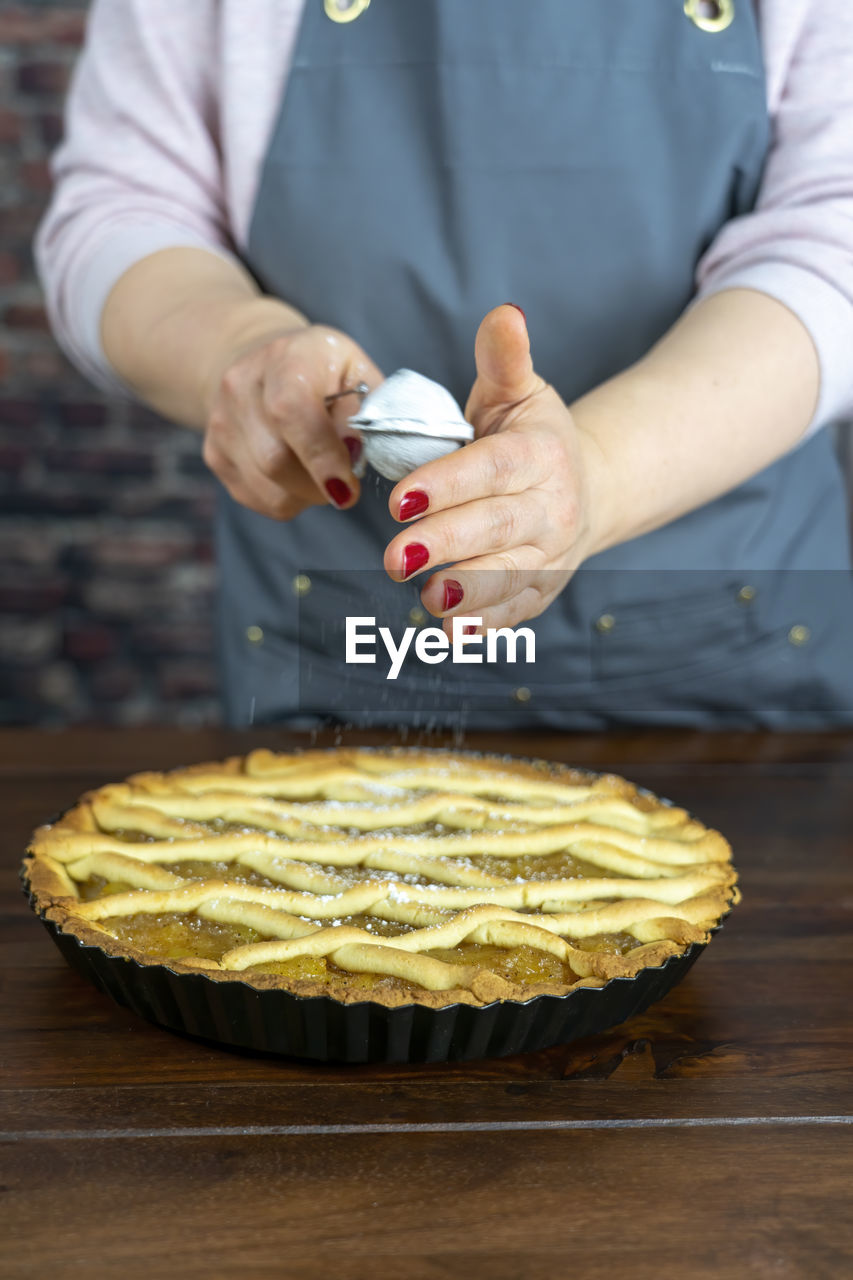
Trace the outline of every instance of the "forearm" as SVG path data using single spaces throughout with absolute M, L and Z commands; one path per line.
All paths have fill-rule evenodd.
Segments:
M 794 314 L 769 296 L 748 290 L 732 290 L 713 295 L 689 310 L 643 360 L 569 406 L 582 435 L 589 470 L 592 554 L 655 529 L 729 491 L 789 451 L 802 436 L 812 418 L 818 397 L 820 376 L 818 358 L 809 334 Z
M 173 248 L 149 255 L 124 273 L 110 292 L 100 321 L 104 352 L 117 373 L 134 389 L 141 399 L 172 420 L 202 430 L 223 371 L 231 362 L 257 343 L 306 326 L 308 322 L 297 310 L 275 299 L 261 295 L 253 279 L 236 264 L 218 256 L 191 248 Z

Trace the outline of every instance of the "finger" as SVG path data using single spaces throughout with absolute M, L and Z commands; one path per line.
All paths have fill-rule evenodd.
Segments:
M 425 608 L 434 616 L 450 620 L 454 617 L 484 616 L 489 611 L 506 605 L 508 601 L 531 591 L 542 596 L 547 573 L 535 568 L 535 556 L 526 556 L 527 548 L 518 548 L 510 563 L 498 557 L 479 557 L 463 565 L 457 565 L 441 570 L 430 578 L 421 591 L 421 600 Z
M 278 520 L 290 519 L 308 506 L 326 503 L 325 497 L 319 493 L 313 481 L 295 460 L 288 470 L 285 483 L 264 472 L 245 447 L 241 447 L 236 458 L 231 447 L 212 431 L 208 431 L 204 439 L 202 453 L 204 461 L 236 501 L 250 509 Z
M 247 461 L 262 476 L 282 490 L 292 491 L 294 495 L 313 504 L 327 503 L 329 497 L 318 486 L 286 439 L 279 424 L 272 421 L 264 411 L 259 384 L 253 398 L 253 406 L 244 418 L 241 434 L 246 443 Z
M 466 406 L 465 415 L 473 424 L 478 437 L 495 429 L 506 410 L 533 395 L 545 386 L 544 381 L 535 373 L 524 312 L 512 304 L 505 304 L 490 311 L 480 325 L 475 342 L 475 356 L 477 376 Z
M 322 334 L 324 345 L 331 354 L 328 369 L 323 371 L 324 376 L 321 387 L 324 396 L 335 394 L 364 383 L 372 391 L 384 381 L 384 374 L 357 343 L 339 331 L 318 326 L 317 331 Z M 340 401 L 347 406 L 347 412 L 351 415 L 358 406 L 358 398 L 340 397 Z
M 536 492 L 529 490 L 523 493 L 474 501 L 423 519 L 414 530 L 405 529 L 390 542 L 384 554 L 384 568 L 395 580 L 403 580 L 432 567 L 530 544 L 539 544 L 548 537 L 548 526 L 543 505 Z M 540 551 L 540 562 L 546 554 Z
M 356 344 L 349 343 L 347 347 L 347 358 L 341 378 L 341 386 L 332 392 L 326 392 L 327 396 L 334 395 L 334 399 L 325 401 L 336 430 L 348 451 L 353 474 L 360 479 L 363 474 L 365 466 L 363 457 L 364 445 L 360 431 L 351 424 L 350 419 L 358 415 L 365 392 L 355 392 L 354 388 L 366 386 L 370 392 L 384 381 L 383 373 Z
M 288 375 L 281 366 L 268 367 L 260 392 L 262 415 L 268 425 L 267 440 L 281 440 L 291 449 L 320 492 L 336 507 L 350 507 L 356 502 L 359 494 L 359 483 L 353 472 L 350 454 L 326 409 L 324 398 L 303 374 Z
M 265 367 L 261 390 L 263 415 L 272 423 L 276 434 L 283 436 L 317 486 L 336 507 L 349 507 L 358 499 L 359 485 L 353 469 L 361 455 L 361 438 L 346 426 L 349 417 L 358 411 L 358 396 L 343 396 L 338 394 L 363 382 L 371 387 L 382 382 L 381 370 L 345 335 L 319 326 L 308 332 L 304 339 L 282 344 L 277 353 L 275 343 Z M 329 406 L 325 401 L 328 395 L 337 397 Z
M 254 469 L 246 469 L 240 473 L 231 492 L 232 496 L 247 508 L 276 521 L 283 522 L 293 519 L 308 507 L 325 504 L 325 499 L 320 497 L 313 482 L 303 488 L 290 486 L 286 489 L 279 486 Z
M 531 590 L 543 596 L 549 587 L 554 595 L 559 589 L 565 575 L 546 566 L 538 549 L 531 546 L 519 546 L 511 551 L 476 557 L 462 563 L 441 568 L 431 576 L 421 590 L 421 601 L 433 616 L 443 617 L 479 615 Z
M 364 469 L 362 465 L 364 444 L 360 431 L 350 423 L 349 417 L 358 411 L 359 398 L 351 395 L 332 403 L 328 409 L 335 430 L 348 452 L 350 465 L 354 475 L 360 479 Z M 348 410 L 342 409 L 343 402 L 349 406 Z
M 442 622 L 442 629 L 452 640 L 454 633 L 454 618 L 455 616 L 457 634 L 461 624 L 465 629 L 465 634 L 474 634 L 485 635 L 489 629 L 504 628 L 515 628 L 541 615 L 553 601 L 554 596 L 547 597 L 542 587 L 531 584 L 509 599 L 493 606 L 484 606 L 466 614 L 445 617 Z M 480 619 L 479 625 L 461 623 L 461 617 L 471 617 Z M 500 646 L 498 652 L 504 652 Z
M 284 482 L 291 470 L 297 470 L 314 492 L 313 501 L 328 502 L 327 493 L 321 493 L 316 483 L 306 470 L 301 460 L 285 439 L 280 424 L 274 421 L 263 410 L 258 387 L 258 407 L 249 431 L 250 447 L 257 464 L 264 473 Z M 363 454 L 363 442 L 360 434 L 354 427 L 350 426 L 346 412 L 337 407 L 345 398 L 329 406 L 329 414 L 335 431 L 347 451 L 350 467 L 356 477 L 360 477 L 359 465 Z M 351 392 L 347 398 L 352 412 L 359 401 Z
M 468 502 L 491 496 L 517 494 L 542 482 L 552 473 L 560 446 L 559 438 L 552 433 L 508 430 L 497 435 L 475 441 L 458 451 L 419 467 L 396 486 L 389 496 L 389 510 L 394 518 L 402 521 L 460 506 Z
M 285 488 L 275 483 L 253 466 L 244 464 L 240 469 L 233 465 L 216 472 L 233 499 L 248 509 L 274 520 L 282 522 L 293 519 L 309 506 L 325 505 L 325 498 L 319 494 L 313 482 L 307 476 L 305 485 L 291 485 Z

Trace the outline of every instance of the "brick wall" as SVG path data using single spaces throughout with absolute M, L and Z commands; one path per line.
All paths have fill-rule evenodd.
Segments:
M 50 337 L 32 265 L 31 237 L 49 193 L 48 157 L 61 135 L 63 98 L 84 25 L 86 3 L 0 2 L 0 723 L 62 724 L 81 721 L 203 723 L 218 718 L 211 618 L 214 573 L 211 550 L 212 488 L 199 454 L 199 439 L 134 406 L 108 400 L 92 389 L 63 359 Z

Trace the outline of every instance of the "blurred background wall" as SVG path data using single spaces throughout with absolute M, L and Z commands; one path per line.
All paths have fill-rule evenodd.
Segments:
M 86 0 L 52 4 L 37 0 L 14 4 L 0 0 L 0 723 L 140 722 L 202 723 L 217 719 L 211 617 L 214 576 L 210 534 L 212 487 L 200 457 L 200 437 L 165 423 L 137 406 L 107 400 L 86 383 L 63 358 L 50 337 L 32 266 L 31 238 L 49 194 L 48 156 L 61 137 L 63 100 L 84 25 Z
M 200 724 L 219 717 L 212 647 L 213 566 L 211 541 L 212 485 L 200 458 L 199 437 L 167 424 L 137 406 L 105 399 L 69 367 L 50 337 L 32 266 L 31 239 L 49 193 L 48 156 L 61 137 L 63 99 L 83 30 L 87 0 L 0 2 L 0 723 L 56 725 L 93 721 L 133 725 L 146 722 Z M 853 477 L 851 431 L 839 436 Z

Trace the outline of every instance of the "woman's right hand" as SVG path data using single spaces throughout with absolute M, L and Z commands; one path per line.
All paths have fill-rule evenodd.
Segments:
M 338 508 L 349 508 L 357 501 L 361 487 L 352 469 L 361 454 L 361 440 L 346 423 L 359 407 L 356 398 L 342 397 L 328 404 L 325 399 L 364 381 L 372 389 L 384 380 L 381 372 L 361 348 L 343 332 L 319 324 L 267 336 L 229 359 L 213 391 L 204 435 L 203 458 L 236 502 L 280 522 L 292 519 L 308 506 L 331 503 Z

